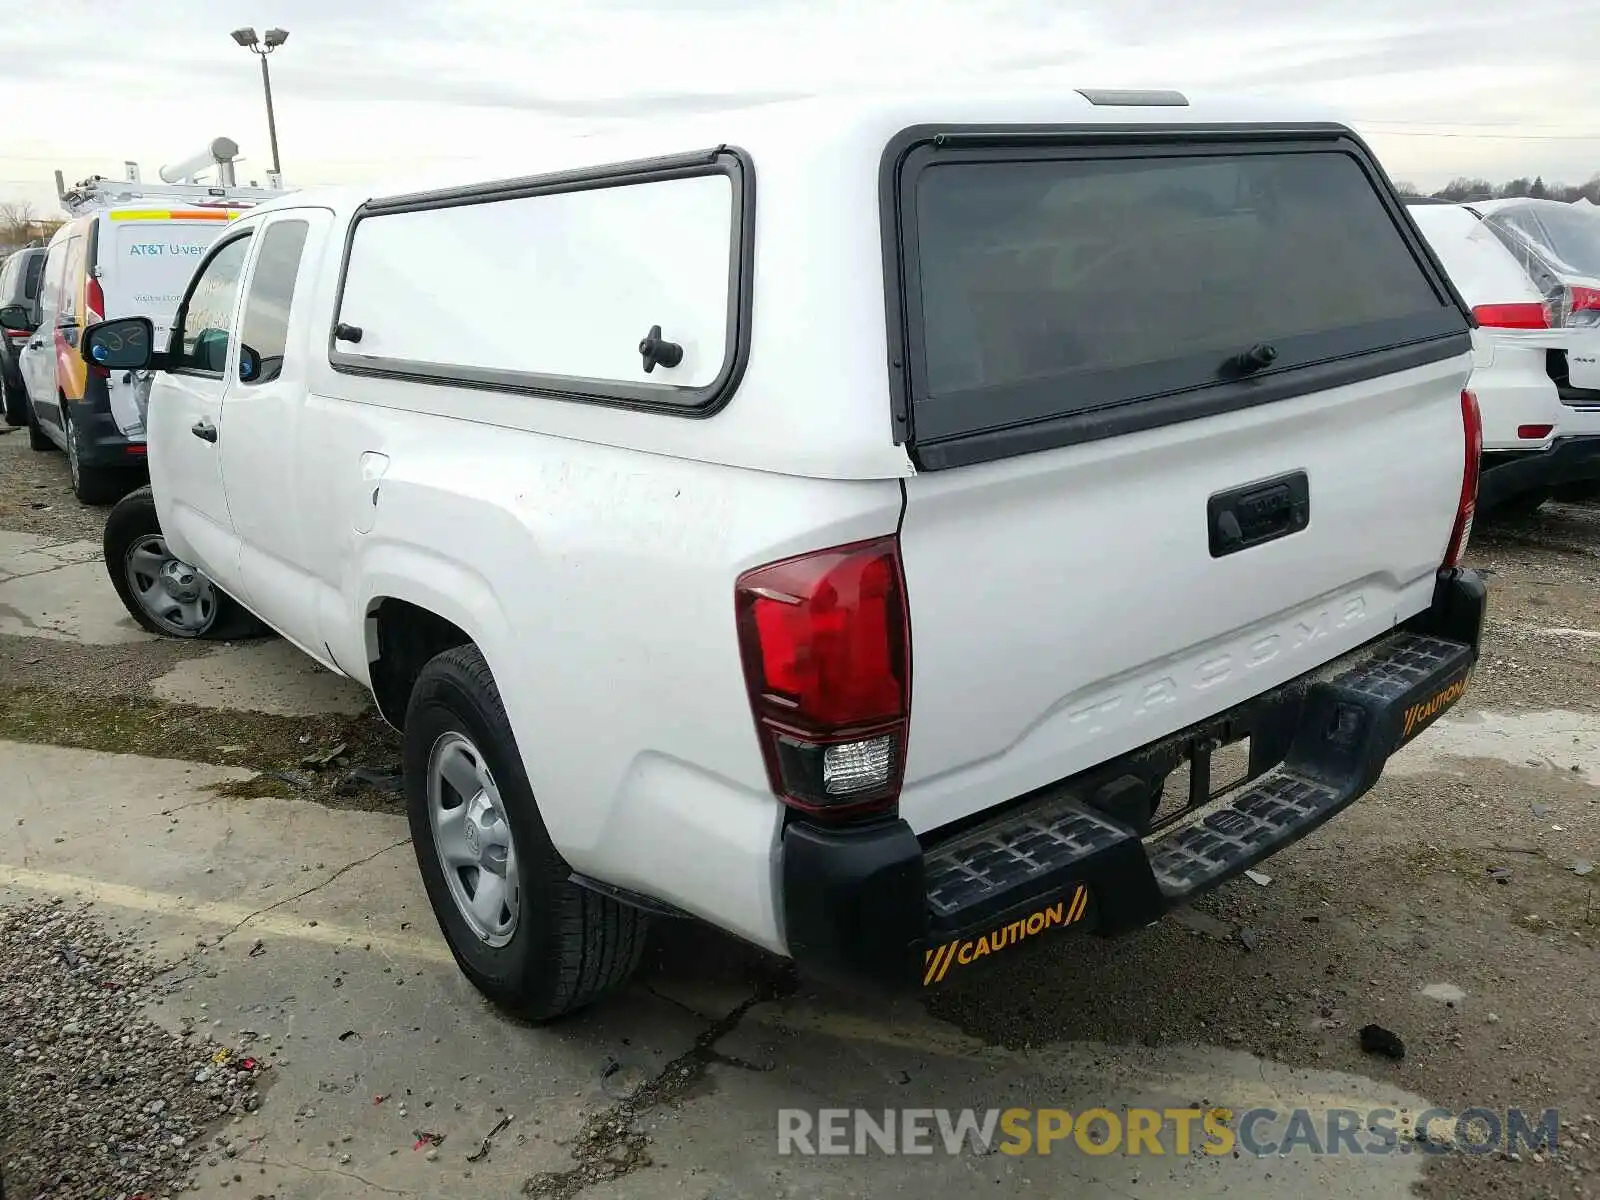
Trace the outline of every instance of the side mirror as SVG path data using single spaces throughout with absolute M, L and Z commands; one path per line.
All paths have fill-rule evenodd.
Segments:
M 91 324 L 84 332 L 78 350 L 87 364 L 111 370 L 138 370 L 156 367 L 153 345 L 154 332 L 152 320 L 145 317 L 126 317 Z
M 38 327 L 26 305 L 9 305 L 0 308 L 0 327 L 8 331 L 30 333 Z
M 250 383 L 259 381 L 262 369 L 262 362 L 261 355 L 249 345 L 241 345 L 239 363 L 239 377 L 241 382 Z
M 229 331 L 224 328 L 209 327 L 199 331 L 195 338 L 192 351 L 187 355 L 186 365 L 221 374 L 225 368 L 229 343 Z

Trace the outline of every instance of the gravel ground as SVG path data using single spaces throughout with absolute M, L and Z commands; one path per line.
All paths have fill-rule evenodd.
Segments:
M 1558 760 L 1511 764 L 1486 757 L 1416 776 L 1388 772 L 1373 792 L 1317 832 L 1262 864 L 1268 885 L 1238 879 L 1170 919 L 1122 940 L 1063 939 L 1017 950 L 1001 973 L 959 982 L 934 995 L 930 1010 L 983 1040 L 1019 1048 L 1072 1038 L 1116 1044 L 1233 1046 L 1288 1065 L 1340 1070 L 1389 1081 L 1459 1112 L 1474 1106 L 1561 1111 L 1560 1154 L 1539 1160 L 1454 1155 L 1430 1161 L 1423 1192 L 1438 1199 L 1600 1197 L 1600 870 L 1578 872 L 1600 861 L 1600 793 Z M 1479 527 L 1468 562 L 1491 572 L 1490 622 L 1483 657 L 1461 708 L 1518 713 L 1572 711 L 1576 730 L 1600 731 L 1600 677 L 1600 509 L 1551 506 L 1528 520 Z M 1389 1063 L 1361 1052 L 1357 1032 L 1370 1021 L 1397 1032 L 1407 1047 L 1403 1062 Z M 1462 990 L 1450 1004 L 1422 993 L 1436 982 Z
M 84 505 L 73 496 L 65 455 L 54 451 L 30 452 L 26 429 L 9 427 L 0 417 L 0 515 L 0 529 L 44 535 L 63 540 L 100 540 L 108 508 Z
M 1555 757 L 1453 760 L 1421 774 L 1388 773 L 1371 794 L 1323 829 L 1263 864 L 1270 883 L 1237 880 L 1170 920 L 1117 942 L 1067 937 L 1019 948 L 999 970 L 956 981 L 929 1001 L 931 1013 L 990 1043 L 1020 1048 L 1070 1041 L 1158 1046 L 1197 1043 L 1239 1048 L 1288 1065 L 1341 1070 L 1391 1082 L 1453 1109 L 1559 1108 L 1563 1125 L 1556 1157 L 1450 1156 L 1430 1161 L 1424 1191 L 1440 1199 L 1600 1197 L 1600 873 L 1579 868 L 1600 861 L 1600 790 Z M 304 765 L 340 748 L 354 762 L 382 765 L 395 758 L 393 736 L 373 720 L 259 718 L 160 704 L 149 697 L 144 681 L 191 651 L 174 643 L 100 648 L 0 637 L 0 735 L 288 771 L 290 793 L 331 803 L 393 808 L 394 795 L 343 797 L 327 784 L 337 773 Z M 1600 506 L 1548 506 L 1530 518 L 1479 525 L 1468 560 L 1491 574 L 1491 609 L 1484 654 L 1459 713 L 1570 713 L 1574 736 L 1600 734 Z M 98 537 L 103 514 L 71 500 L 60 456 L 16 454 L 14 437 L 0 437 L 0 526 L 58 537 Z M 14 1039 L 26 1036 L 8 1006 L 36 1004 L 41 969 L 65 970 L 39 938 L 0 937 L 0 1067 L 11 1067 Z M 1356 1032 L 1371 1021 L 1396 1032 L 1407 1048 L 1398 1064 L 1362 1053 Z M 598 1176 L 580 1156 L 574 1172 L 536 1181 L 541 1194 L 562 1195 Z M 139 1119 L 160 1085 L 118 1092 L 125 1119 Z M 5 1099 L 10 1106 L 53 1081 L 22 1086 L 7 1069 Z M 11 1157 L 45 1129 L 7 1125 Z M 170 1064 L 180 1082 L 204 1054 L 178 1051 Z M 24 1193 L 20 1168 L 6 1168 L 12 1198 Z M 137 1045 L 166 1046 L 174 1039 L 151 1031 Z M 196 1128 L 227 1109 L 193 1115 Z
M 144 1017 L 145 1005 L 163 994 L 157 967 L 141 959 L 128 942 L 101 925 L 89 909 L 38 903 L 0 910 L 0 1162 L 6 1195 L 13 1200 L 109 1200 L 140 1195 L 153 1199 L 187 1189 L 199 1160 L 228 1153 L 226 1139 L 208 1145 L 205 1140 L 231 1116 L 255 1109 L 262 1066 L 200 1036 L 173 1034 Z

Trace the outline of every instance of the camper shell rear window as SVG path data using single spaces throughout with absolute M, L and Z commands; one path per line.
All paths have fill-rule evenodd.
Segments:
M 1459 299 L 1363 146 L 1341 127 L 1196 129 L 1138 127 L 1085 129 L 916 129 L 901 135 L 885 153 L 882 189 L 897 430 L 923 469 L 935 469 L 1104 438 L 1350 383 L 1463 353 L 1469 348 L 1470 324 Z
M 727 146 L 680 155 L 371 201 L 356 212 L 346 245 L 333 327 L 329 331 L 329 362 L 339 372 L 592 402 L 690 416 L 707 416 L 725 405 L 740 381 L 749 352 L 755 211 L 755 169 L 747 153 Z

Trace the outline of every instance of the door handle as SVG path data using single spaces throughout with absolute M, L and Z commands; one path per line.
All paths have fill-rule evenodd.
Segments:
M 211 443 L 218 442 L 218 429 L 208 420 L 203 418 L 191 426 L 191 432 L 197 437 Z

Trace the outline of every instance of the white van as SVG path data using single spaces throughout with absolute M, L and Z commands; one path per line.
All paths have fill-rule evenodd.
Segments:
M 891 987 L 936 986 L 1041 936 L 1137 929 L 1301 837 L 1371 788 L 1387 758 L 1459 699 L 1478 652 L 1485 588 L 1460 562 L 1473 517 L 1480 439 L 1467 312 L 1364 144 L 1344 126 L 1173 93 L 950 92 L 779 105 L 572 142 L 533 177 L 421 191 L 302 192 L 237 220 L 202 261 L 163 349 L 148 320 L 107 321 L 85 337 L 89 362 L 158 373 L 149 404 L 152 489 L 124 499 L 105 527 L 107 572 L 136 619 L 168 635 L 213 636 L 250 611 L 325 665 L 361 681 L 402 736 L 413 845 L 441 927 L 466 974 L 493 999 L 545 1019 L 587 1002 L 629 975 L 651 914 L 699 917 L 820 974 Z
M 74 492 L 84 503 L 110 503 L 145 480 L 147 372 L 112 372 L 84 362 L 77 352 L 83 328 L 101 320 L 141 314 L 150 318 L 159 336 L 165 336 L 190 276 L 210 245 L 249 205 L 249 200 L 191 201 L 175 205 L 158 199 L 133 201 L 91 211 L 67 221 L 51 239 L 42 280 L 37 327 L 19 354 L 19 365 L 30 407 L 30 434 L 34 450 L 61 449 L 67 452 Z

